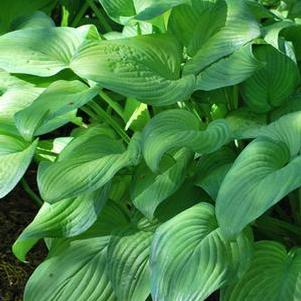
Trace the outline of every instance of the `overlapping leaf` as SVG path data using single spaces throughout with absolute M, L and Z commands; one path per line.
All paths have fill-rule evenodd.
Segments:
M 0 67 L 10 73 L 22 73 L 36 75 L 44 77 L 51 76 L 64 69 L 69 68 L 69 66 L 71 59 L 81 44 L 88 38 L 93 26 L 88 25 L 77 28 L 62 27 L 28 28 L 8 33 L 0 37 Z
M 163 154 L 173 149 L 178 149 L 185 147 L 195 152 L 203 154 L 213 152 L 229 141 L 230 135 L 230 131 L 227 123 L 223 120 L 217 120 L 209 124 L 205 130 L 201 130 L 201 121 L 193 114 L 185 110 L 176 109 L 163 112 L 154 117 L 145 128 L 143 132 L 143 155 L 148 166 L 154 171 L 158 170 L 160 160 Z
M 99 83 L 104 87 L 129 97 L 134 97 L 143 102 L 155 105 L 165 105 L 184 100 L 192 93 L 195 83 L 195 77 L 191 75 L 180 77 L 180 69 L 182 50 L 180 46 L 171 35 L 149 35 L 117 40 L 102 41 L 82 47 L 72 60 L 71 67 L 75 73 L 82 77 Z
M 265 67 L 264 67 L 259 70 L 242 84 L 242 92 L 244 100 L 249 107 L 256 112 L 261 113 L 267 112 L 276 107 L 278 107 L 294 92 L 299 80 L 299 72 L 296 64 L 289 58 L 271 46 L 265 45 L 256 49 L 255 52 L 256 57 L 266 63 Z
M 15 113 L 25 108 L 31 104 L 44 90 L 43 88 L 39 88 L 25 81 L 19 79 L 13 76 L 2 70 L 0 70 L 0 119 L 6 119 L 11 122 Z
M 27 253 L 39 239 L 47 237 L 48 238 L 52 237 L 56 238 L 63 237 L 73 237 L 87 230 L 97 219 L 99 213 L 103 207 L 107 199 L 110 185 L 107 185 L 102 188 L 94 192 L 81 195 L 75 198 L 65 199 L 54 204 L 50 204 L 45 202 L 38 213 L 35 218 L 31 223 L 22 233 L 18 238 L 13 247 L 13 252 L 20 260 L 24 261 Z
M 82 106 L 95 97 L 100 90 L 97 86 L 90 88 L 81 82 L 79 81 L 57 81 L 52 84 L 29 106 L 15 115 L 15 122 L 18 129 L 22 135 L 26 140 L 31 140 L 34 135 L 47 133 L 68 122 L 68 118 L 58 118 Z
M 218 222 L 224 234 L 230 237 L 237 236 L 245 226 L 261 215 L 273 205 L 279 201 L 286 195 L 301 185 L 301 178 L 300 174 L 301 162 L 301 156 L 299 156 L 301 145 L 301 113 L 297 112 L 285 116 L 260 131 L 259 136 L 243 150 L 226 176 L 218 193 L 216 210 Z
M 228 57 L 222 59 L 207 68 L 197 76 L 196 89 L 208 91 L 220 88 L 234 85 L 240 83 L 244 81 L 252 75 L 259 69 L 264 65 L 255 58 L 252 52 L 252 45 L 249 44 L 236 51 Z
M 300 270 L 301 266 L 301 249 L 299 248 L 293 249 L 288 252 L 283 245 L 272 241 L 260 241 L 255 244 L 255 254 L 250 268 L 238 283 L 223 290 L 221 300 L 224 301 L 236 301 L 241 300 L 248 301 L 252 301 L 289 300 L 287 301 L 299 300 L 301 297 Z
M 71 300 L 84 301 L 90 300 L 107 301 L 118 301 L 109 282 L 107 270 L 108 266 L 108 262 L 106 258 L 107 248 L 110 236 L 103 236 L 101 237 L 72 241 L 68 244 L 57 245 L 47 258 L 35 271 L 30 278 L 25 289 L 24 300 L 27 301 L 37 300 L 42 301 L 58 300 L 65 301 Z
M 116 22 L 122 24 L 126 24 L 133 19 L 140 20 L 148 20 L 158 16 L 169 9 L 180 4 L 185 3 L 189 3 L 189 0 L 127 0 L 98 0 L 102 5 L 109 16 Z
M 118 300 L 131 301 L 144 301 L 150 293 L 150 270 L 149 263 L 150 247 L 153 235 L 153 232 L 136 229 L 130 227 L 125 229 L 113 232 L 108 247 L 108 274 Z
M 243 272 L 248 265 L 249 257 L 252 252 L 252 246 L 246 234 L 241 234 L 237 240 L 231 243 L 224 239 L 215 219 L 214 212 L 214 207 L 206 203 L 200 203 L 181 213 L 159 227 L 155 234 L 152 246 L 151 259 L 152 283 L 152 296 L 154 301 L 168 301 L 179 300 L 183 301 L 204 300 L 213 292 L 221 286 L 234 279 Z
M 228 0 L 222 1 L 201 1 L 196 1 L 193 1 L 192 9 L 182 6 L 175 9 L 174 11 L 184 9 L 179 13 L 181 18 L 175 22 L 182 25 L 181 17 L 182 19 L 195 21 L 189 27 L 190 37 L 192 45 L 199 45 L 199 47 L 194 46 L 193 57 L 184 65 L 184 74 L 197 74 L 204 69 L 216 61 L 231 54 L 260 35 L 259 25 L 251 14 L 245 1 Z M 205 29 L 210 26 L 209 32 Z M 201 20 L 196 16 L 201 15 Z M 208 6 L 212 8 L 208 11 Z M 201 25 L 203 29 L 199 30 Z M 195 11 L 191 14 L 191 10 Z M 223 19 L 226 22 L 223 24 Z
M 121 142 L 104 135 L 94 133 L 83 135 L 75 139 L 64 149 L 55 163 L 45 165 L 40 168 L 38 175 L 38 185 L 43 199 L 49 202 L 55 202 L 65 198 L 74 197 L 82 193 L 96 190 L 104 185 L 121 169 L 127 166 L 135 165 L 139 162 L 140 154 L 140 140 L 139 135 L 134 136 L 127 150 L 125 150 Z
M 137 168 L 133 185 L 131 197 L 134 204 L 146 217 L 152 218 L 155 210 L 159 204 L 176 191 L 185 179 L 187 167 L 192 157 L 192 155 L 190 151 L 186 149 L 181 149 L 173 155 L 175 156 L 165 156 L 162 160 L 159 173 L 154 173 L 144 164 Z

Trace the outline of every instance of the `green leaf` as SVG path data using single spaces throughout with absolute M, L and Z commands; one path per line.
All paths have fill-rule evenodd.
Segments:
M 49 12 L 56 3 L 58 1 L 48 0 L 33 0 L 24 2 L 24 0 L 14 0 L 13 4 L 10 0 L 2 0 L 0 4 L 0 35 L 9 31 L 13 29 L 13 23 L 22 17 L 30 15 L 38 10 L 42 11 Z
M 135 228 L 130 227 L 125 229 L 113 232 L 108 247 L 108 274 L 113 288 L 118 300 L 131 301 L 144 301 L 150 293 L 150 274 L 149 261 L 150 247 L 153 235 L 153 232 L 135 229 Z
M 186 99 L 193 91 L 195 83 L 195 77 L 191 75 L 180 77 L 180 70 L 182 55 L 182 50 L 180 46 L 172 36 L 164 34 L 149 35 L 117 40 L 110 40 L 97 42 L 83 46 L 74 57 L 71 63 L 72 70 L 81 77 L 87 79 L 100 83 L 103 87 L 111 90 L 126 96 L 136 98 L 140 101 L 154 105 L 163 105 L 172 104 Z
M 207 12 L 206 21 L 209 25 L 213 24 L 213 32 L 209 32 L 209 36 L 206 36 L 206 30 L 207 26 L 200 32 L 201 36 L 204 40 L 200 40 L 199 44 L 199 48 L 195 55 L 184 65 L 184 74 L 197 74 L 216 61 L 224 57 L 229 55 L 260 35 L 260 30 L 259 25 L 250 12 L 245 1 L 230 0 L 226 0 L 227 12 L 226 20 L 224 26 L 217 21 L 215 15 L 218 11 L 213 6 L 213 17 Z M 218 17 L 223 16 L 224 4 L 220 1 L 215 1 L 221 10 Z M 195 29 L 195 35 L 198 35 L 199 30 L 197 24 L 195 24 L 191 27 Z M 188 13 L 185 17 L 185 19 L 190 19 L 189 10 Z M 205 33 L 205 40 L 204 37 L 204 31 Z M 200 1 L 194 1 L 197 3 Z
M 242 94 L 245 102 L 250 108 L 256 112 L 261 113 L 267 112 L 276 107 L 278 107 L 294 92 L 299 80 L 299 73 L 297 65 L 289 58 L 285 55 L 281 53 L 271 46 L 267 45 L 263 45 L 255 49 L 255 56 L 266 63 L 265 67 L 259 70 L 242 84 Z
M 227 115 L 226 120 L 230 128 L 232 133 L 232 137 L 235 139 L 245 139 L 256 138 L 260 132 L 260 128 L 261 129 L 266 126 L 267 122 L 267 114 L 261 114 L 255 113 L 248 108 L 243 107 L 231 112 Z
M 107 248 L 110 237 L 108 236 L 72 241 L 68 244 L 61 244 L 57 245 L 47 258 L 34 272 L 31 276 L 25 288 L 24 301 L 30 301 L 34 300 L 45 301 L 52 301 L 56 300 L 65 301 L 73 300 L 82 301 L 92 300 L 103 301 L 117 301 L 108 278 L 107 267 L 108 269 L 107 252 Z
M 111 19 L 116 22 L 124 25 L 128 23 L 133 19 L 140 20 L 149 20 L 155 17 L 160 15 L 173 7 L 183 3 L 189 3 L 190 0 L 99 0 L 105 10 Z
M 215 151 L 228 142 L 230 137 L 230 131 L 227 124 L 224 120 L 218 120 L 211 122 L 205 130 L 201 130 L 201 121 L 193 114 L 185 110 L 176 109 L 163 112 L 154 117 L 147 125 L 143 132 L 143 154 L 146 162 L 152 171 L 158 171 L 160 160 L 163 154 L 173 149 L 178 149 L 185 147 L 195 152 L 202 154 L 210 153 Z
M 0 69 L 0 118 L 8 120 L 13 122 L 13 117 L 15 113 L 25 108 L 31 104 L 44 90 L 43 88 L 39 88 L 34 85 L 27 82 L 19 79 Z
M 16 257 L 22 261 L 25 261 L 25 257 L 27 253 L 39 239 L 47 237 L 47 238 L 72 237 L 80 234 L 90 228 L 97 219 L 99 213 L 107 200 L 110 185 L 106 185 L 101 189 L 94 192 L 81 195 L 75 198 L 65 199 L 54 204 L 44 203 L 35 218 L 25 229 L 14 244 L 13 247 L 13 251 Z
M 175 300 L 188 301 L 196 300 L 201 301 L 206 299 L 209 295 L 220 287 L 232 281 L 248 267 L 248 263 L 252 250 L 252 244 L 246 234 L 241 234 L 237 240 L 233 242 L 229 242 L 224 239 L 218 226 L 215 218 L 213 205 L 205 203 L 200 203 L 181 213 L 159 227 L 155 234 L 152 246 L 151 257 L 152 287 L 152 296 L 154 301 L 171 301 Z
M 38 142 L 37 140 L 30 144 L 27 143 L 20 138 L 15 137 L 6 135 L 0 133 L 0 198 L 3 198 L 5 196 L 15 187 L 26 171 L 31 161 L 35 151 Z
M 97 95 L 100 90 L 98 86 L 91 88 L 79 81 L 57 81 L 53 83 L 29 106 L 15 115 L 15 123 L 22 136 L 27 140 L 31 140 L 33 136 L 49 132 L 68 122 L 69 120 L 64 118 L 58 122 L 53 123 L 54 120 L 84 105 Z
M 197 76 L 196 89 L 208 91 L 224 87 L 235 85 L 244 81 L 252 75 L 259 69 L 264 65 L 255 58 L 252 52 L 252 44 L 248 44 L 238 50 L 228 57 L 222 59 L 210 66 L 202 72 Z
M 28 28 L 8 33 L 4 35 L 0 36 L 0 67 L 10 73 L 22 73 L 41 76 L 44 77 L 51 76 L 64 69 L 69 68 L 69 66 L 71 59 L 81 44 L 88 39 L 91 28 L 91 26 L 87 25 L 76 29 L 67 27 L 54 28 L 50 27 L 40 28 Z
M 51 203 L 67 198 L 74 197 L 85 192 L 91 192 L 101 187 L 111 180 L 114 175 L 121 169 L 125 167 L 138 164 L 140 159 L 140 140 L 139 135 L 134 136 L 126 151 L 121 142 L 100 134 L 96 134 L 92 132 L 74 139 L 61 153 L 57 161 L 49 165 L 45 168 L 40 168 L 38 174 L 38 185 L 43 199 Z
M 294 248 L 288 252 L 284 246 L 274 241 L 260 241 L 255 244 L 255 254 L 250 268 L 237 284 L 226 288 L 222 292 L 222 301 L 234 301 L 241 300 L 248 301 L 291 300 L 299 300 L 301 296 L 300 271 L 301 267 L 301 248 Z
M 225 176 L 231 167 L 234 161 L 236 156 L 232 149 L 225 147 L 211 154 L 201 157 L 197 167 L 198 170 L 196 179 L 194 184 L 204 189 L 210 196 L 214 200 L 216 199 L 218 191 Z
M 236 237 L 244 227 L 261 215 L 290 192 L 301 186 L 301 177 L 300 173 L 301 163 L 301 157 L 299 154 L 301 147 L 301 112 L 290 114 L 285 116 L 260 131 L 259 136 L 243 150 L 226 176 L 218 193 L 216 209 L 217 218 L 220 226 L 224 234 L 228 237 Z
M 172 156 L 164 156 L 160 165 L 160 173 L 154 173 L 144 164 L 143 164 L 137 168 L 135 175 L 134 183 L 132 185 L 131 198 L 136 208 L 140 210 L 143 214 L 149 218 L 152 218 L 155 210 L 159 204 L 176 191 L 184 181 L 186 174 L 187 167 L 192 158 L 192 153 L 185 148 L 181 149 Z

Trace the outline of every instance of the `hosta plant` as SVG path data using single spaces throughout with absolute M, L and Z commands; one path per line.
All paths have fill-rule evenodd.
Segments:
M 232 301 L 301 301 L 301 152 L 301 101 L 300 78 L 301 46 L 301 7 L 298 0 L 269 1 L 245 0 L 98 0 L 61 0 L 13 1 L 1 0 L 0 9 L 0 197 L 4 198 L 20 181 L 40 207 L 35 219 L 25 228 L 13 246 L 15 256 L 25 263 L 26 255 L 39 240 L 45 240 L 49 254 L 29 278 L 24 294 L 24 301 L 145 301 L 194 301 L 211 300 Z M 33 192 L 24 178 L 27 168 L 37 170 L 38 196 Z

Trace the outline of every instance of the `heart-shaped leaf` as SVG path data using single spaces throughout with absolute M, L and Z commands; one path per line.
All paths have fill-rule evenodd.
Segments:
M 91 227 L 96 220 L 107 199 L 110 185 L 106 185 L 100 189 L 94 192 L 81 195 L 75 198 L 65 199 L 54 204 L 44 203 L 33 221 L 25 229 L 14 244 L 13 249 L 14 255 L 24 262 L 27 253 L 39 239 L 47 237 L 48 238 L 52 237 L 56 238 L 63 237 L 72 237 L 78 235 Z
M 154 301 L 170 301 L 179 300 L 183 301 L 204 300 L 213 292 L 220 287 L 230 281 L 232 281 L 247 268 L 249 259 L 252 253 L 252 244 L 246 234 L 241 234 L 237 240 L 233 242 L 228 242 L 222 235 L 215 218 L 213 205 L 205 203 L 201 203 L 184 211 L 159 227 L 155 234 L 151 254 L 152 290 L 152 296 Z
M 226 176 L 218 193 L 216 211 L 219 224 L 224 234 L 228 237 L 236 237 L 244 227 L 257 218 L 286 195 L 301 185 L 301 177 L 300 173 L 301 163 L 301 157 L 299 154 L 301 147 L 301 112 L 286 115 L 277 121 L 262 129 L 258 137 L 243 150 Z
M 99 41 L 81 48 L 72 60 L 71 67 L 75 73 L 82 77 L 99 83 L 104 87 L 129 97 L 133 97 L 143 102 L 158 106 L 170 104 L 180 101 L 185 100 L 193 91 L 195 83 L 195 77 L 191 75 L 180 77 L 180 71 L 182 55 L 182 49 L 179 43 L 170 35 L 158 35 L 153 35 L 139 36 L 131 38 L 116 40 Z
M 94 132 L 80 136 L 72 141 L 62 152 L 56 162 L 40 168 L 38 175 L 38 185 L 43 199 L 51 203 L 67 198 L 75 197 L 82 193 L 96 190 L 104 185 L 121 169 L 125 167 L 138 164 L 140 159 L 140 140 L 139 135 L 134 136 L 126 151 L 121 142 L 108 137 L 102 134 L 98 134 Z

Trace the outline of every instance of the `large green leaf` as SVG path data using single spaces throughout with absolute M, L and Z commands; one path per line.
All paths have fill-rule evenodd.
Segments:
M 54 28 L 50 27 L 40 28 L 28 28 L 8 33 L 4 35 L 0 36 L 0 67 L 10 73 L 22 73 L 36 75 L 45 77 L 53 75 L 66 68 L 68 68 L 72 57 L 80 46 L 89 36 L 90 30 L 93 29 L 89 24 L 76 29 L 67 27 Z
M 79 81 L 57 81 L 52 84 L 29 106 L 15 115 L 15 122 L 18 129 L 22 135 L 26 140 L 31 140 L 34 135 L 47 133 L 64 124 L 68 122 L 68 119 L 59 120 L 58 122 L 54 122 L 56 118 L 68 113 L 82 106 L 96 96 L 100 89 L 98 86 L 91 88 Z M 48 122 L 52 120 L 52 124 Z
M 255 53 L 256 57 L 265 63 L 265 66 L 259 70 L 242 84 L 242 93 L 244 100 L 249 107 L 256 112 L 267 112 L 276 107 L 279 107 L 286 99 L 289 96 L 294 92 L 299 80 L 299 73 L 297 65 L 288 57 L 269 45 L 264 45 L 255 49 Z
M 16 137 L 6 135 L 0 133 L 0 198 L 2 198 L 6 195 L 15 187 L 26 171 L 31 161 L 35 151 L 38 141 L 34 141 L 32 144 L 26 143 L 23 139 Z
M 38 183 L 39 189 L 44 200 L 52 203 L 67 198 L 74 197 L 82 193 L 96 190 L 107 183 L 119 170 L 125 167 L 138 164 L 140 159 L 140 140 L 139 135 L 134 136 L 126 151 L 121 142 L 104 135 L 93 132 L 80 136 L 72 141 L 61 153 L 57 161 L 47 166 L 43 166 L 39 169 L 38 178 Z
M 113 288 L 118 300 L 131 301 L 144 301 L 150 293 L 150 274 L 149 261 L 150 247 L 153 235 L 153 232 L 142 229 L 133 228 L 132 226 L 125 229 L 113 232 L 108 247 L 108 274 Z
M 236 51 L 228 57 L 222 59 L 207 68 L 197 76 L 196 89 L 208 91 L 216 89 L 223 87 L 235 85 L 244 81 L 252 75 L 259 69 L 264 65 L 255 58 L 252 52 L 252 45 L 249 44 Z
M 0 35 L 7 32 L 7 31 L 12 30 L 13 24 L 15 22 L 21 17 L 27 16 L 33 13 L 38 10 L 42 11 L 49 12 L 52 7 L 56 4 L 57 0 L 32 0 L 28 1 L 22 0 L 14 0 L 13 4 L 10 0 L 1 0 L 0 5 Z
M 44 90 L 43 88 L 39 88 L 25 81 L 19 79 L 0 69 L 0 119 L 6 119 L 12 121 L 15 113 L 23 109 L 31 104 Z
M 194 31 L 191 35 L 192 37 L 199 47 L 197 51 L 188 62 L 184 65 L 184 74 L 197 74 L 204 69 L 216 61 L 224 57 L 229 55 L 260 35 L 259 25 L 250 13 L 245 1 L 230 0 L 226 0 L 226 20 L 223 27 L 222 21 L 217 21 L 217 18 L 224 19 L 225 4 L 221 1 L 212 1 L 216 4 L 212 8 L 212 12 L 208 11 L 208 1 L 201 1 L 206 3 L 201 5 L 199 1 L 194 1 L 196 7 L 191 8 L 196 10 L 193 15 L 195 16 L 199 5 L 201 8 L 201 15 L 205 20 L 207 25 L 200 32 L 199 29 L 198 22 L 202 20 L 195 17 L 194 19 L 196 23 L 191 24 Z M 182 13 L 185 19 L 185 23 L 190 17 L 191 10 L 187 9 Z M 207 27 L 211 27 L 212 31 L 206 31 Z M 182 24 L 182 20 L 177 21 Z M 176 9 L 181 9 L 181 6 Z
M 48 238 L 52 237 L 56 238 L 63 237 L 72 237 L 80 234 L 90 228 L 97 219 L 99 213 L 103 207 L 107 199 L 110 185 L 106 185 L 101 189 L 94 192 L 81 195 L 75 198 L 65 199 L 54 204 L 44 203 L 35 218 L 26 228 L 18 238 L 13 247 L 13 252 L 20 260 L 24 261 L 27 253 L 39 239 L 47 237 Z
M 75 73 L 82 77 L 99 83 L 104 87 L 129 97 L 134 97 L 141 101 L 155 105 L 165 105 L 184 100 L 192 93 L 195 83 L 195 77 L 191 75 L 180 77 L 180 69 L 182 54 L 182 49 L 175 39 L 169 35 L 149 35 L 117 40 L 101 41 L 86 45 L 80 49 L 71 62 L 71 67 Z
M 293 249 L 288 252 L 284 246 L 276 242 L 270 241 L 260 241 L 255 244 L 255 255 L 250 268 L 238 283 L 223 290 L 221 300 L 224 301 L 238 301 L 242 300 L 247 301 L 280 301 L 284 300 L 289 301 L 296 301 L 301 299 L 301 284 L 300 280 L 301 258 L 301 249 L 297 248 Z
M 131 198 L 136 208 L 138 208 L 146 217 L 152 218 L 155 210 L 159 204 L 172 194 L 178 189 L 185 179 L 187 166 L 192 158 L 192 153 L 185 148 L 181 149 L 172 156 L 166 155 L 162 160 L 160 166 L 160 173 L 154 173 L 144 164 L 138 167 L 135 174 L 135 179 L 132 187 Z
M 300 172 L 301 164 L 301 157 L 299 154 L 301 147 L 301 112 L 288 114 L 260 131 L 259 136 L 243 150 L 226 176 L 218 193 L 216 211 L 219 224 L 225 235 L 231 237 L 235 237 L 248 224 L 257 218 L 273 205 L 279 201 L 290 192 L 301 186 L 301 176 Z
M 154 117 L 147 125 L 143 132 L 143 155 L 148 166 L 154 171 L 158 170 L 160 160 L 163 154 L 173 149 L 178 149 L 185 147 L 195 152 L 203 154 L 213 152 L 229 141 L 230 135 L 230 131 L 227 123 L 223 120 L 217 120 L 209 124 L 206 130 L 201 130 L 201 121 L 193 114 L 185 110 L 176 109 L 163 112 Z
M 116 22 L 122 24 L 126 24 L 133 19 L 140 20 L 148 20 L 160 15 L 164 12 L 173 7 L 183 3 L 187 3 L 191 0 L 99 0 L 105 10 L 110 17 Z
M 152 290 L 152 296 L 154 301 L 170 301 L 179 300 L 184 301 L 205 300 L 209 295 L 220 287 L 234 280 L 239 275 L 243 273 L 248 264 L 249 259 L 252 252 L 252 246 L 251 242 L 246 234 L 241 234 L 237 240 L 233 242 L 229 242 L 224 239 L 218 226 L 215 218 L 213 205 L 205 203 L 200 203 L 181 213 L 159 227 L 155 234 L 151 254 Z
M 35 271 L 31 276 L 25 288 L 24 301 L 31 301 L 35 300 L 44 301 L 53 301 L 57 300 L 64 301 L 74 300 L 81 301 L 95 300 L 100 301 L 117 301 L 108 278 L 107 267 L 108 269 L 108 262 L 106 256 L 110 236 L 108 236 L 72 241 L 68 244 L 57 244 L 48 257 Z

